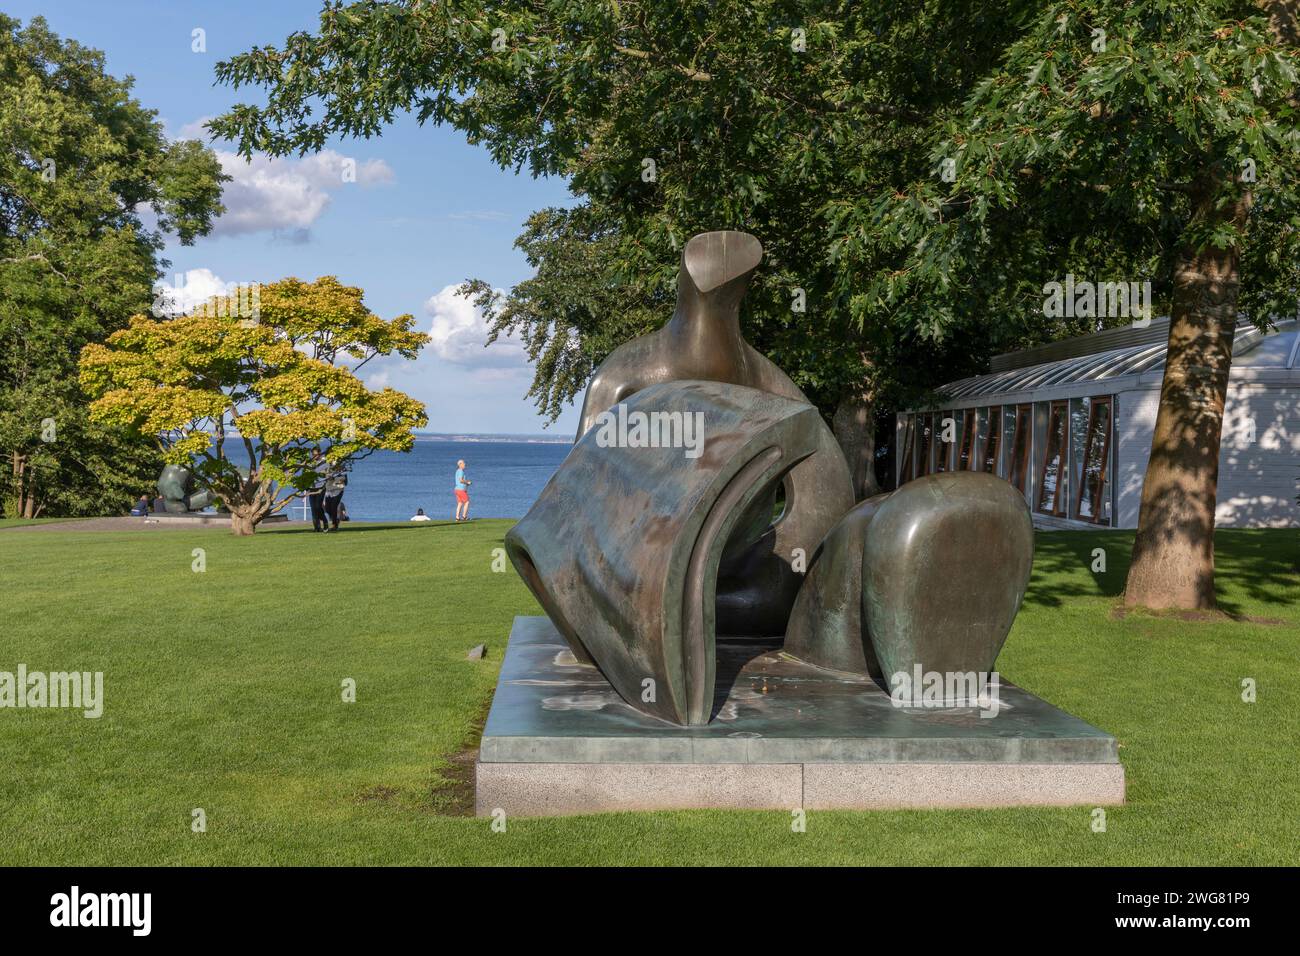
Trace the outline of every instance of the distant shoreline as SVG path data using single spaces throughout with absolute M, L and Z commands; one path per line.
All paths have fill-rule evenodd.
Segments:
M 463 443 L 521 443 L 544 444 L 572 444 L 572 438 L 555 435 L 483 434 L 459 434 L 414 432 L 416 440 L 436 442 Z
M 413 432 L 415 439 L 419 441 L 453 443 L 512 443 L 568 445 L 574 444 L 572 438 L 558 435 L 536 434 L 462 434 Z M 224 436 L 228 439 L 238 439 L 239 433 L 234 430 L 227 430 Z M 215 433 L 207 432 L 210 436 L 215 437 Z

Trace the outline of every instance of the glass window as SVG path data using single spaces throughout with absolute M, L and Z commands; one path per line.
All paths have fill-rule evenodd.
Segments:
M 950 410 L 937 413 L 935 425 L 935 473 L 951 470 L 952 466 L 952 459 L 960 426 L 956 413 Z
M 1008 411 L 1008 422 L 1011 429 L 1007 479 L 1019 490 L 1023 493 L 1027 491 L 1028 467 L 1030 458 L 1031 436 L 1031 405 L 1020 405 Z
M 1078 519 L 1106 525 L 1111 525 L 1111 504 L 1109 462 L 1111 451 L 1113 424 L 1111 396 L 1100 396 L 1085 400 L 1087 407 L 1086 423 L 1082 430 L 1078 462 L 1075 468 L 1077 492 L 1075 514 Z
M 977 409 L 967 409 L 962 413 L 961 438 L 957 458 L 957 470 L 974 470 L 978 463 L 978 453 L 975 446 L 977 418 Z
M 1068 453 L 1067 444 L 1067 431 L 1068 401 L 1054 401 L 1050 403 L 1044 436 L 1044 455 L 1038 477 L 1038 512 L 1062 517 L 1066 515 L 1065 501 L 1068 490 L 1065 469 L 1065 460 Z
M 918 454 L 917 475 L 922 476 L 930 473 L 932 469 L 932 461 L 931 448 L 933 441 L 933 416 L 929 413 L 918 416 Z
M 899 445 L 899 457 L 898 484 L 901 485 L 915 478 L 915 422 L 917 416 L 913 415 L 904 416 Z
M 1000 443 L 1002 423 L 1002 409 L 998 406 L 981 410 L 979 418 L 978 438 L 979 456 L 979 470 L 993 474 L 999 474 L 1000 454 Z

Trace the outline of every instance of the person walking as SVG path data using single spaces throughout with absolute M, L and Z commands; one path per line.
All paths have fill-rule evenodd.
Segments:
M 466 464 L 464 460 L 458 460 L 454 481 L 454 491 L 457 503 L 455 513 L 455 521 L 467 521 L 470 501 L 468 491 L 471 483 L 465 473 Z
M 320 448 L 315 448 L 312 452 L 307 469 L 313 473 L 313 483 L 308 493 L 308 500 L 311 512 L 314 532 L 323 532 L 328 526 L 323 504 L 323 500 L 325 489 L 325 475 L 327 464 L 324 460 Z
M 326 516 L 333 527 L 326 527 L 326 531 L 337 531 L 339 527 L 343 493 L 347 484 L 347 477 L 344 472 L 340 471 L 331 475 L 325 482 L 323 506 Z

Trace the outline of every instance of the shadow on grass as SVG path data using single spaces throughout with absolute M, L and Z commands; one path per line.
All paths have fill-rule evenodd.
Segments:
M 470 527 L 472 522 L 458 522 L 448 519 L 443 521 L 433 520 L 426 522 L 396 522 L 392 523 L 382 522 L 346 522 L 328 533 L 357 533 L 369 531 L 410 531 L 452 527 Z M 273 533 L 279 535 L 314 534 L 324 532 L 316 532 L 312 527 L 266 527 L 258 533 Z M 490 521 L 507 519 L 481 519 Z
M 1037 532 L 1034 569 L 1024 603 L 1058 608 L 1074 597 L 1121 597 L 1131 561 L 1133 531 Z M 1236 593 L 1259 603 L 1285 605 L 1295 601 L 1295 590 L 1300 581 L 1300 535 L 1293 529 L 1233 529 L 1216 532 L 1216 588 L 1219 610 L 1230 617 L 1246 619 L 1241 604 L 1225 596 Z M 1100 560 L 1105 570 L 1094 570 Z

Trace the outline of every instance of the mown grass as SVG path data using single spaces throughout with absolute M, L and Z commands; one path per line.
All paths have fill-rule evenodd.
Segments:
M 104 671 L 106 704 L 102 719 L 57 710 L 0 710 L 0 863 L 17 864 L 1103 864 L 1299 863 L 1300 723 L 1300 545 L 1295 531 L 1220 532 L 1218 570 L 1222 606 L 1235 620 L 1115 613 L 1132 537 L 1123 532 L 1040 534 L 1033 583 L 998 667 L 1006 677 L 1118 736 L 1129 783 L 1129 804 L 1108 811 L 1106 832 L 1093 832 L 1090 808 L 809 814 L 806 833 L 792 833 L 789 813 L 702 811 L 509 821 L 504 834 L 460 812 L 464 798 L 449 757 L 465 746 L 490 696 L 512 618 L 538 609 L 514 573 L 491 570 L 508 521 L 352 527 L 332 536 L 285 527 L 241 540 L 211 529 L 150 534 L 70 531 L 0 534 L 0 669 Z M 469 662 L 466 651 L 488 643 L 488 661 Z M 356 681 L 356 703 L 340 699 L 345 678 Z M 193 809 L 204 809 L 207 832 L 192 832 Z M 1105 550 L 1107 571 L 1093 573 L 1094 548 Z M 1246 677 L 1256 682 L 1257 702 L 1241 700 Z M 192 571 L 194 548 L 204 548 L 205 572 Z
M 22 518 L 14 518 L 0 517 L 0 529 L 13 528 L 34 525 L 60 523 L 79 520 L 75 518 L 36 518 L 32 519 Z

